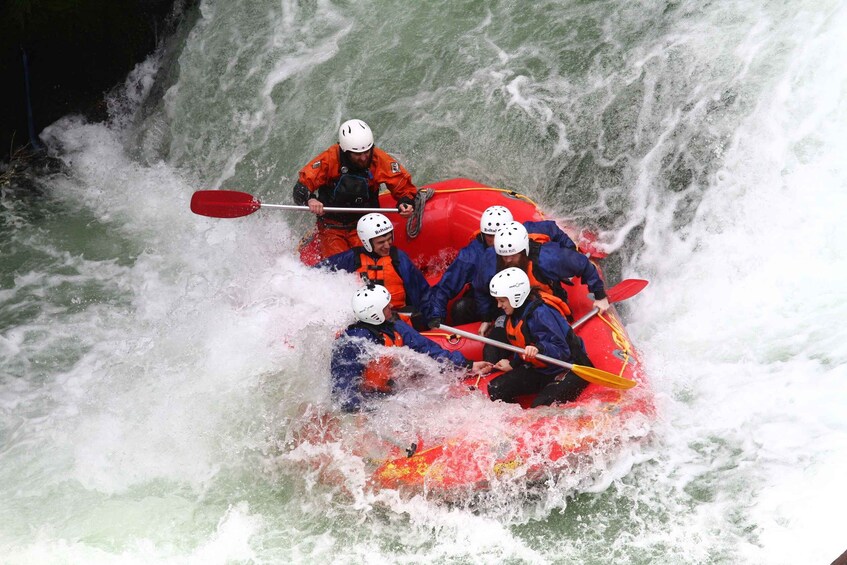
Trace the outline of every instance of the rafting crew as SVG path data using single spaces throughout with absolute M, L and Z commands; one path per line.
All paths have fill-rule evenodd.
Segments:
M 504 206 L 496 205 L 487 208 L 480 217 L 480 229 L 472 235 L 470 242 L 460 250 L 457 256 L 444 273 L 437 284 L 433 286 L 424 312 L 429 328 L 437 328 L 447 317 L 447 304 L 473 283 L 479 265 L 483 260 L 486 250 L 492 246 L 496 232 L 514 219 L 510 210 Z M 553 220 L 527 221 L 522 224 L 531 236 L 540 241 L 551 242 L 572 250 L 576 250 L 576 245 L 571 239 Z M 480 320 L 472 293 L 467 292 L 453 304 L 451 311 L 452 321 L 456 326 Z
M 360 410 L 364 401 L 370 398 L 384 396 L 391 393 L 393 388 L 392 376 L 393 363 L 389 354 L 373 359 L 371 350 L 365 344 L 374 344 L 389 347 L 406 347 L 440 361 L 484 375 L 491 370 L 493 364 L 483 361 L 470 361 L 459 352 L 451 352 L 442 348 L 396 317 L 392 308 L 392 296 L 384 286 L 371 285 L 355 291 L 351 303 L 357 321 L 346 328 L 336 340 L 332 351 L 331 370 L 331 386 L 333 398 L 344 411 L 352 412 Z
M 490 399 L 512 402 L 520 395 L 538 393 L 532 406 L 573 401 L 589 383 L 571 372 L 536 361 L 535 356 L 540 353 L 567 362 L 592 367 L 581 340 L 568 325 L 569 308 L 563 285 L 570 285 L 570 276 L 579 276 L 594 294 L 594 305 L 603 312 L 609 307 L 603 284 L 596 269 L 554 222 L 515 222 L 505 206 L 487 208 L 481 219 L 480 231 L 466 248 L 466 258 L 477 254 L 476 264 L 463 264 L 453 270 L 454 279 L 439 288 L 440 295 L 437 299 L 422 273 L 405 253 L 393 245 L 394 226 L 387 217 L 378 213 L 366 214 L 357 223 L 357 233 L 363 245 L 333 255 L 319 262 L 315 267 L 359 273 L 369 286 L 354 294 L 354 311 L 359 321 L 345 329 L 334 350 L 331 370 L 334 395 L 347 411 L 356 410 L 364 397 L 390 393 L 391 362 L 385 359 L 362 361 L 361 339 L 357 346 L 351 339 L 360 337 L 385 346 L 404 345 L 437 359 L 448 358 L 456 364 L 487 373 L 493 368 L 505 372 L 488 383 Z M 450 353 L 417 332 L 422 326 L 421 310 L 429 316 L 446 307 L 445 298 L 452 289 L 463 289 L 454 281 L 473 273 L 474 299 L 484 320 L 498 319 L 490 338 L 521 347 L 525 352 L 515 357 L 492 345 L 484 346 L 484 360 L 473 364 L 456 352 Z M 485 301 L 480 299 L 482 281 L 487 278 Z M 479 328 L 481 336 L 492 325 L 484 321 Z M 527 229 L 534 231 L 532 240 Z
M 544 294 L 531 286 L 530 279 L 526 272 L 516 267 L 510 267 L 498 273 L 491 279 L 489 287 L 490 295 L 496 299 L 497 307 L 505 312 L 505 335 L 509 344 L 523 349 L 523 353 L 503 357 L 494 364 L 494 369 L 505 372 L 488 383 L 488 394 L 491 399 L 515 403 L 518 396 L 538 393 L 530 407 L 549 405 L 555 402 L 563 403 L 575 400 L 589 383 L 569 370 L 563 372 L 562 368 L 544 363 L 535 358 L 539 354 L 578 365 L 594 367 L 586 353 L 582 339 L 576 335 L 549 295 Z
M 389 291 L 391 298 L 391 306 L 403 317 L 420 329 L 424 329 L 425 325 L 420 314 L 422 309 L 429 299 L 430 286 L 422 273 L 405 252 L 394 246 L 394 225 L 385 215 L 378 213 L 370 213 L 360 218 L 357 223 L 357 234 L 362 244 L 351 249 L 330 256 L 317 263 L 314 267 L 358 273 L 366 283 L 382 285 Z
M 406 344 L 437 359 L 446 358 L 482 373 L 494 368 L 507 373 L 486 383 L 492 399 L 513 401 L 530 389 L 540 394 L 533 406 L 573 400 L 589 382 L 620 389 L 630 389 L 637 381 L 594 368 L 581 341 L 567 322 L 573 319 L 564 286 L 573 285 L 569 278 L 576 277 L 589 288 L 594 307 L 579 320 L 578 325 L 610 307 L 600 272 L 553 221 L 517 223 L 506 206 L 491 206 L 481 214 L 479 227 L 433 289 L 408 254 L 394 246 L 394 225 L 385 215 L 371 212 L 359 215 L 354 246 L 332 254 L 317 263 L 316 267 L 358 273 L 374 294 L 380 296 L 382 315 L 359 316 L 366 308 L 356 310 L 358 321 L 342 333 L 348 338 L 367 337 L 381 345 L 397 346 Z M 265 206 L 287 209 L 306 209 L 322 215 L 321 186 L 313 191 L 300 182 L 294 189 L 310 206 L 267 205 L 248 194 L 235 191 L 198 191 L 192 196 L 191 209 L 196 213 L 213 217 L 229 218 L 247 215 Z M 390 390 L 390 366 L 376 379 L 372 364 L 359 359 L 353 362 L 348 345 L 339 345 L 332 361 L 333 392 L 353 390 L 384 394 Z M 338 157 L 370 163 L 378 153 L 366 123 L 346 124 L 339 133 Z M 442 324 L 448 305 L 466 291 L 470 278 L 476 310 L 481 321 L 477 334 Z M 457 336 L 485 342 L 482 361 L 474 363 L 437 345 L 442 338 L 455 345 Z M 631 280 L 620 283 L 611 289 L 615 302 L 630 297 L 646 286 L 647 281 Z M 504 273 L 510 274 L 520 292 L 512 296 L 498 289 Z M 332 196 L 349 195 L 352 180 L 339 178 Z M 429 334 L 430 340 L 417 332 L 428 326 L 450 331 L 451 335 Z M 517 359 L 499 354 L 501 349 L 514 350 L 517 346 L 523 352 Z M 450 315 L 461 325 L 476 318 L 464 318 L 451 309 Z M 415 208 L 401 205 L 397 211 L 408 216 Z M 484 338 L 496 318 L 500 323 L 496 325 L 490 339 Z M 448 229 L 447 235 L 455 237 L 452 226 L 440 226 Z M 323 166 L 319 160 L 311 164 L 314 170 Z M 387 325 L 377 331 L 367 325 Z M 564 374 L 554 367 L 568 368 Z M 349 371 L 357 363 L 360 369 Z M 522 278 L 513 274 L 520 270 Z
M 310 211 L 317 215 L 317 233 L 323 258 L 360 245 L 355 225 L 363 214 L 343 212 L 325 213 L 323 207 L 379 208 L 379 193 L 381 185 L 385 186 L 397 202 L 400 216 L 407 217 L 413 213 L 417 189 L 413 183 L 409 172 L 393 157 L 375 145 L 371 128 L 363 120 L 354 119 L 344 122 L 339 128 L 338 143 L 328 148 L 308 162 L 299 172 L 299 177 L 293 189 L 293 201 L 299 205 L 308 205 Z
M 570 312 L 564 287 L 572 285 L 569 278 L 577 276 L 594 295 L 594 306 L 604 313 L 609 307 L 602 278 L 587 257 L 577 251 L 574 242 L 552 221 L 516 223 L 507 207 L 491 206 L 481 215 L 479 231 L 451 264 L 435 287 L 431 288 L 422 273 L 405 252 L 394 246 L 394 224 L 381 213 L 368 213 L 357 220 L 356 231 L 360 244 L 325 258 L 315 267 L 358 273 L 368 286 L 354 294 L 354 310 L 358 321 L 347 328 L 335 343 L 331 366 L 333 395 L 347 412 L 358 410 L 363 398 L 391 393 L 391 358 L 363 360 L 362 339 L 384 346 L 406 346 L 437 359 L 485 373 L 493 369 L 505 372 L 488 383 L 489 398 L 514 403 L 519 395 L 537 393 L 532 407 L 574 401 L 589 383 L 572 372 L 535 360 L 538 353 L 574 364 L 593 367 L 581 340 L 569 326 Z M 483 361 L 471 362 L 457 352 L 449 352 L 417 331 L 442 324 L 448 302 L 469 285 L 473 294 L 450 313 L 457 325 L 482 318 L 479 334 L 522 348 L 524 353 L 514 356 L 492 345 L 484 345 Z
M 505 341 L 504 326 L 505 317 L 500 314 L 495 302 L 491 297 L 483 294 L 483 290 L 487 289 L 494 275 L 506 268 L 517 267 L 527 273 L 532 287 L 539 289 L 566 319 L 572 319 L 565 286 L 574 286 L 570 279 L 576 275 L 594 296 L 593 304 L 602 313 L 610 308 L 603 281 L 596 268 L 586 256 L 576 251 L 554 243 L 545 243 L 530 239 L 526 229 L 522 224 L 512 221 L 496 232 L 492 247 L 487 249 L 479 267 L 473 283 L 476 306 L 482 320 L 478 331 L 479 335 L 487 335 L 499 341 Z M 487 344 L 484 349 L 485 360 L 495 361 L 499 351 Z

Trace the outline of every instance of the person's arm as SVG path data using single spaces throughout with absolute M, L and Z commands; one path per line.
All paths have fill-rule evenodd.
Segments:
M 474 298 L 480 319 L 484 322 L 492 323 L 498 314 L 498 311 L 495 300 L 490 296 L 490 281 L 496 273 L 496 263 L 497 257 L 494 248 L 487 248 L 483 254 L 476 268 L 476 273 L 473 280 Z
M 423 336 L 407 324 L 400 322 L 396 322 L 394 327 L 402 336 L 404 345 L 417 352 L 425 354 L 436 360 L 441 361 L 445 360 L 450 362 L 459 367 L 470 369 L 473 368 L 473 363 L 467 359 L 458 351 L 450 351 L 443 348 L 431 340 Z
M 577 249 L 576 245 L 566 233 L 557 225 L 555 221 L 549 220 L 541 221 L 528 221 L 523 224 L 529 233 L 536 233 L 546 235 L 550 237 L 550 241 L 558 244 L 563 247 L 573 250 Z
M 307 201 L 311 198 L 316 198 L 310 190 L 298 180 L 295 184 L 293 188 L 293 200 L 296 205 L 306 205 Z
M 571 358 L 571 352 L 566 339 L 567 324 L 562 317 L 550 307 L 540 306 L 535 311 L 527 322 L 530 333 L 535 340 L 534 345 L 539 349 L 537 353 L 568 362 Z
M 541 247 L 540 267 L 550 279 L 565 280 L 577 275 L 594 295 L 596 300 L 606 299 L 605 285 L 596 268 L 586 256 L 576 251 L 547 244 Z
M 429 327 L 435 327 L 435 322 L 441 323 L 447 318 L 447 304 L 468 284 L 473 282 L 478 257 L 468 249 L 473 243 L 461 250 L 456 258 L 448 267 L 437 284 L 431 288 L 429 298 L 424 304 L 423 312 L 426 320 L 431 323 Z
M 527 322 L 530 333 L 533 337 L 535 346 L 540 354 L 571 363 L 572 355 L 566 340 L 567 327 L 563 318 L 550 307 L 538 307 Z M 555 365 L 548 365 L 538 370 L 547 374 L 558 374 L 563 370 Z
M 331 364 L 331 386 L 333 399 L 339 403 L 344 411 L 351 412 L 359 410 L 361 404 L 364 398 L 361 388 L 362 376 L 364 372 L 364 366 L 361 360 L 365 337 L 354 331 L 349 330 L 336 340 L 333 348 Z
M 296 205 L 307 205 L 312 213 L 319 215 L 323 215 L 323 203 L 318 198 L 316 193 L 309 191 L 309 189 L 298 181 L 293 188 L 293 198 Z
M 493 365 L 494 369 L 506 372 L 513 370 L 527 363 L 522 359 L 522 355 L 518 353 L 513 353 L 511 356 L 503 358 Z
M 338 167 L 334 155 L 338 150 L 336 144 L 312 159 L 298 172 L 298 180 L 293 187 L 293 199 L 296 205 L 308 205 L 311 211 L 319 215 L 323 213 L 323 203 L 318 199 L 317 189 L 329 183 L 329 179 L 332 169 Z
M 357 250 L 354 248 L 330 256 L 322 260 L 313 266 L 316 268 L 328 268 L 333 271 L 343 270 L 351 273 L 355 272 L 357 268 L 356 263 L 356 256 Z
M 406 253 L 399 249 L 397 249 L 398 254 L 400 271 L 400 275 L 403 281 L 406 293 L 406 304 L 416 309 L 422 311 L 430 296 L 430 286 L 423 274 L 412 262 Z
M 410 173 L 393 157 L 378 147 L 374 147 L 373 161 L 374 179 L 377 184 L 384 183 L 397 203 L 401 216 L 408 217 L 413 212 L 417 188 L 413 183 Z

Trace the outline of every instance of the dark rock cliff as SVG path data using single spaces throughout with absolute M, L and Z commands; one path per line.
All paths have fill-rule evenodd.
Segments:
M 0 4 L 0 92 L 0 161 L 8 161 L 15 149 L 31 143 L 37 148 L 37 135 L 45 127 L 66 114 L 81 113 L 94 120 L 105 117 L 103 95 L 125 79 L 128 72 L 154 50 L 173 29 L 181 16 L 194 1 L 187 0 L 3 0 Z

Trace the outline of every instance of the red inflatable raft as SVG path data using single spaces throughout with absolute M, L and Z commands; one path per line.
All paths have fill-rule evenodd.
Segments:
M 410 447 L 392 447 L 389 454 L 378 463 L 371 480 L 376 487 L 443 493 L 458 490 L 477 490 L 516 474 L 529 480 L 544 480 L 572 468 L 582 455 L 640 439 L 647 435 L 655 416 L 653 399 L 638 356 L 613 306 L 606 314 L 593 316 L 576 329 L 596 368 L 638 382 L 634 388 L 622 391 L 591 383 L 576 401 L 563 405 L 522 410 L 510 421 L 505 434 L 502 430 L 491 436 L 459 429 L 448 436 L 421 438 Z M 395 245 L 407 252 L 432 283 L 436 282 L 447 265 L 478 231 L 481 213 L 490 205 L 503 205 L 510 209 L 516 221 L 541 220 L 544 216 L 531 199 L 512 191 L 489 187 L 468 179 L 457 178 L 424 186 L 428 195 L 416 237 L 409 237 L 406 220 L 394 214 Z M 423 333 L 446 349 L 461 351 L 468 359 L 481 360 L 482 346 L 479 342 L 438 330 Z M 574 318 L 578 320 L 593 308 L 587 288 L 577 278 L 567 292 Z M 469 378 L 461 389 L 468 394 L 486 394 L 488 383 L 494 374 L 480 378 Z M 604 256 L 593 249 L 591 237 L 567 229 L 581 250 L 595 260 Z M 301 259 L 308 264 L 314 264 L 318 259 L 316 242 L 306 237 L 301 244 Z M 381 206 L 392 207 L 396 204 L 387 193 L 381 196 Z M 460 326 L 463 330 L 475 333 L 479 323 Z M 521 404 L 526 407 L 532 399 L 527 397 Z

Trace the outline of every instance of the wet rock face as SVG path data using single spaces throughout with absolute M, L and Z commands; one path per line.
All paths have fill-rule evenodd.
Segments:
M 82 113 L 95 120 L 104 117 L 103 94 L 124 79 L 129 71 L 155 49 L 158 43 L 171 31 L 178 17 L 192 2 L 188 0 L 79 0 L 72 2 L 57 0 L 21 0 L 0 3 L 0 140 L 0 161 L 7 161 L 13 149 L 30 142 L 26 81 L 28 73 L 33 131 L 36 135 L 49 124 L 68 113 Z

